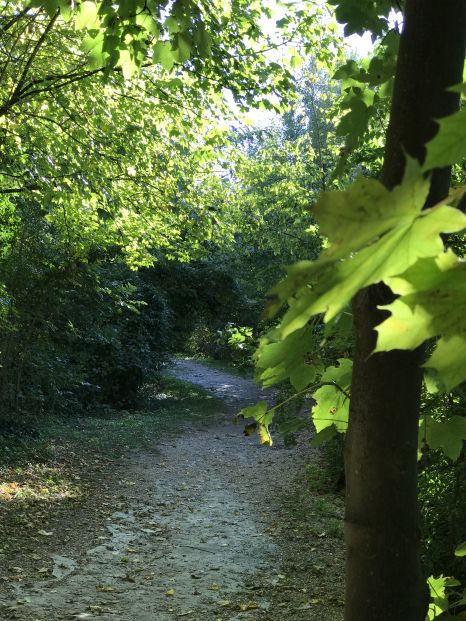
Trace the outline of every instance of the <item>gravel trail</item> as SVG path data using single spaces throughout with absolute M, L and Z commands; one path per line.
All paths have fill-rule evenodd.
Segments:
M 122 483 L 117 508 L 105 515 L 105 503 L 102 504 L 102 521 L 94 525 L 96 546 L 80 550 L 54 549 L 54 538 L 50 537 L 50 554 L 54 563 L 54 572 L 43 579 L 32 582 L 9 582 L 0 593 L 0 618 L 28 621 L 61 621 L 68 619 L 111 621 L 167 621 L 180 618 L 196 621 L 266 619 L 269 602 L 260 597 L 238 606 L 237 597 L 251 586 L 255 575 L 268 576 L 272 581 L 280 572 L 280 547 L 271 530 L 271 499 L 285 492 L 299 467 L 300 460 L 295 451 L 286 450 L 278 444 L 271 449 L 259 447 L 255 437 L 245 438 L 241 424 L 233 425 L 230 414 L 265 397 L 252 381 L 210 368 L 198 362 L 179 360 L 174 363 L 172 372 L 175 376 L 201 386 L 226 402 L 228 414 L 220 413 L 218 424 L 190 430 L 179 436 L 157 444 L 156 450 L 131 457 L 116 474 Z

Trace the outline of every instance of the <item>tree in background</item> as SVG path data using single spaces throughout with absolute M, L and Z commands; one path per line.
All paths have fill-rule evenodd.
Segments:
M 270 10 L 244 2 L 207 8 L 190 2 L 160 3 L 135 3 L 82 2 L 75 5 L 59 2 L 5 2 L 1 9 L 0 30 L 1 135 L 0 180 L 3 246 L 0 267 L 2 281 L 0 350 L 3 411 L 18 414 L 67 411 L 82 404 L 124 404 L 179 343 L 172 329 L 180 327 L 183 303 L 195 281 L 211 272 L 211 296 L 197 286 L 197 322 L 217 320 L 214 331 L 236 316 L 230 303 L 238 284 L 207 262 L 213 249 L 232 248 L 240 220 L 221 198 L 224 185 L 215 173 L 229 128 L 218 119 L 231 117 L 230 105 L 223 93 L 228 89 L 239 108 L 261 104 L 269 108 L 278 105 L 278 97 L 294 95 L 290 68 L 268 60 L 267 48 L 277 49 L 292 36 L 301 41 L 318 25 L 314 13 L 301 11 L 281 19 L 281 38 L 273 41 L 262 32 L 260 19 L 273 20 Z M 152 275 L 130 270 L 159 263 Z M 190 262 L 190 267 L 173 269 L 174 261 Z M 193 328 L 186 323 L 180 335 L 187 336 Z M 181 283 L 176 296 L 170 279 Z M 261 97 L 257 98 L 256 83 L 262 83 Z M 229 299 L 231 317 L 223 313 Z

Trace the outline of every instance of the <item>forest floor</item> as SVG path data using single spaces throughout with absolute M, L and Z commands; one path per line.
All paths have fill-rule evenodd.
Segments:
M 193 621 L 268 621 L 341 620 L 343 607 L 343 544 L 341 536 L 342 498 L 335 493 L 310 489 L 310 482 L 326 479 L 320 451 L 309 449 L 305 440 L 289 450 L 277 441 L 271 449 L 258 446 L 256 437 L 244 437 L 241 424 L 232 424 L 232 414 L 264 397 L 252 381 L 193 361 L 177 360 L 170 374 L 183 381 L 155 399 L 159 405 L 142 417 L 134 415 L 118 421 L 80 422 L 71 435 L 62 431 L 55 433 L 53 459 L 44 464 L 0 468 L 0 619 L 26 621 L 62 621 L 66 619 L 112 621 L 166 621 L 181 618 Z

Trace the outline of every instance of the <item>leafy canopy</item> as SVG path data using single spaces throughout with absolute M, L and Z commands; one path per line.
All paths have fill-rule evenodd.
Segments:
M 288 301 L 289 307 L 280 324 L 280 333 L 284 337 L 305 325 L 313 315 L 324 313 L 327 322 L 343 310 L 358 290 L 371 284 L 386 280 L 398 274 L 421 258 L 436 256 L 444 248 L 440 233 L 459 231 L 466 226 L 466 217 L 460 212 L 442 203 L 428 210 L 423 210 L 430 183 L 423 178 L 419 167 L 415 162 L 411 162 L 401 185 L 390 191 L 375 180 L 360 178 L 348 190 L 323 193 L 316 205 L 314 213 L 322 233 L 328 236 L 329 243 L 316 261 L 299 263 L 289 268 L 287 277 L 271 291 L 274 298 L 270 308 L 272 314 L 284 303 Z

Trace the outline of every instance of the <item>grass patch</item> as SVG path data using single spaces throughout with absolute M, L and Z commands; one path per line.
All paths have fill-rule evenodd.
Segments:
M 317 494 L 324 494 L 334 492 L 340 492 L 344 487 L 343 443 L 343 438 L 339 435 L 328 442 L 318 450 L 316 458 L 306 467 L 306 475 L 309 488 L 312 493 Z
M 5 425 L 0 432 L 0 500 L 7 501 L 17 499 L 48 499 L 70 497 L 77 493 L 76 487 L 61 471 L 63 463 L 80 461 L 93 467 L 92 455 L 96 455 L 100 458 L 118 459 L 131 450 L 151 448 L 164 437 L 173 436 L 190 428 L 206 424 L 222 416 L 225 411 L 223 403 L 199 387 L 167 375 L 160 386 L 147 385 L 144 389 L 144 398 L 147 408 L 134 410 L 111 410 L 93 415 L 65 418 L 44 417 L 30 420 L 21 425 Z
M 287 509 L 295 522 L 303 532 L 307 532 L 310 538 L 318 540 L 334 539 L 343 540 L 343 515 L 344 505 L 342 491 L 343 480 L 342 445 L 341 438 L 336 438 L 322 447 L 312 452 L 312 459 L 308 462 L 301 481 L 289 494 Z
M 40 464 L 30 464 L 25 467 L 8 468 L 4 467 L 0 469 L 1 480 L 0 485 L 0 502 L 28 501 L 54 501 L 80 497 L 79 477 L 72 479 L 65 476 L 59 467 L 51 467 Z
M 21 574 L 9 576 L 8 581 L 35 579 L 43 576 L 37 571 L 50 563 L 50 540 L 57 549 L 71 545 L 77 550 L 84 546 L 98 545 L 89 530 L 89 524 L 102 521 L 102 498 L 108 513 L 118 510 L 125 487 L 135 485 L 134 481 L 126 480 L 126 459 L 120 460 L 131 451 L 151 450 L 162 440 L 215 421 L 226 413 L 224 404 L 201 388 L 167 375 L 159 386 L 149 385 L 145 387 L 143 397 L 146 407 L 127 411 L 113 410 L 99 411 L 87 416 L 42 417 L 0 422 L 0 566 L 22 567 Z M 87 534 L 86 543 L 74 536 L 74 531 Z M 35 561 L 29 554 L 34 549 Z

